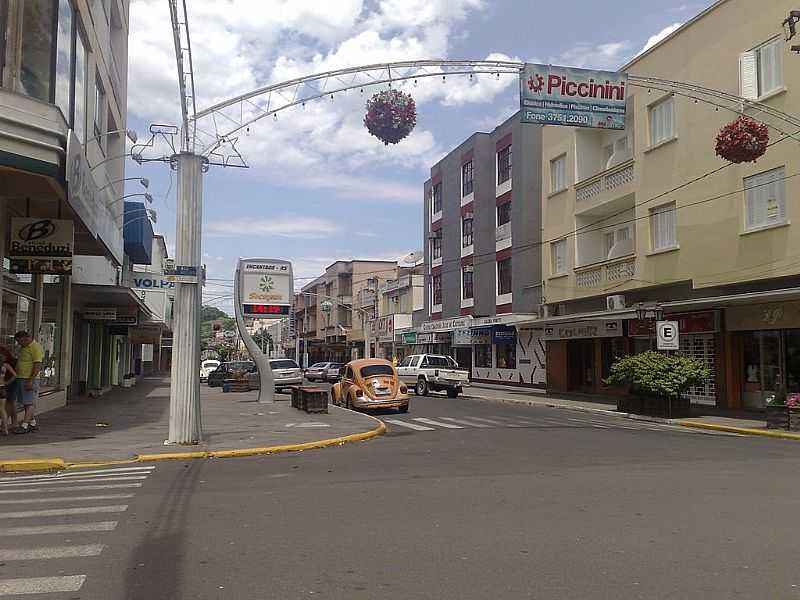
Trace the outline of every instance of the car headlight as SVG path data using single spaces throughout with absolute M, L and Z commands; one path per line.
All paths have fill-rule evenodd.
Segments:
M 405 385 L 401 385 L 399 389 L 400 393 L 402 394 L 406 394 L 408 390 L 406 386 Z

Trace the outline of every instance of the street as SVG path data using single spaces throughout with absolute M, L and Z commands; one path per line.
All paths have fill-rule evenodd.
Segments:
M 252 458 L 162 463 L 2 478 L 0 493 L 5 519 L 0 531 L 2 564 L 0 596 L 40 592 L 43 598 L 119 599 L 128 598 L 389 598 L 473 599 L 654 598 L 792 598 L 800 595 L 795 557 L 796 537 L 790 524 L 800 488 L 793 474 L 798 450 L 792 442 L 715 434 L 597 415 L 435 396 L 414 399 L 408 415 L 386 414 L 387 435 L 367 442 L 301 453 Z

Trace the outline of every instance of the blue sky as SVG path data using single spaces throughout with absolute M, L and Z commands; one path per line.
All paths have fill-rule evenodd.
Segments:
M 211 280 L 205 291 L 206 299 L 229 311 L 229 285 L 238 256 L 266 256 L 293 260 L 299 284 L 318 274 L 334 260 L 357 258 L 395 259 L 421 247 L 422 187 L 432 164 L 476 130 L 489 130 L 517 110 L 518 90 L 515 79 L 469 81 L 465 77 L 445 83 L 429 81 L 410 91 L 417 101 L 418 121 L 414 133 L 398 145 L 387 147 L 367 133 L 362 124 L 365 96 L 353 92 L 335 100 L 281 113 L 278 121 L 263 119 L 238 144 L 251 168 L 246 170 L 215 167 L 205 176 L 203 252 Z M 646 46 L 712 4 L 711 0 L 647 2 L 632 0 L 565 0 L 547 3 L 530 0 L 192 0 L 188 1 L 199 109 L 263 85 L 325 70 L 376 62 L 430 58 L 466 59 L 503 58 L 615 70 Z M 129 126 L 138 130 L 141 142 L 150 123 L 178 123 L 178 88 L 166 0 L 132 0 L 129 51 Z M 129 161 L 126 176 L 148 176 L 158 215 L 157 231 L 165 236 L 171 249 L 175 234 L 175 184 L 168 166 L 158 162 L 141 166 Z M 145 153 L 154 156 L 166 151 L 162 144 Z

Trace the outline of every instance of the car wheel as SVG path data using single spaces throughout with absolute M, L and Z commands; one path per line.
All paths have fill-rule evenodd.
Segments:
M 345 400 L 345 408 L 347 408 L 349 410 L 354 410 L 354 408 L 351 399 L 348 394 Z
M 419 378 L 415 387 L 415 391 L 416 395 L 421 396 L 427 396 L 429 392 L 428 382 L 423 378 Z
M 448 388 L 447 391 L 447 397 L 450 398 L 457 398 L 457 397 L 459 393 L 458 389 L 452 388 Z

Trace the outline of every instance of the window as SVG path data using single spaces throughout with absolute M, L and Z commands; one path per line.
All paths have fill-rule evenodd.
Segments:
M 744 179 L 745 195 L 745 230 L 750 230 L 786 222 L 785 194 L 784 183 L 785 172 L 783 167 Z
M 462 188 L 462 197 L 469 195 L 473 192 L 473 162 L 471 159 L 470 161 L 461 166 Z
M 432 275 L 432 305 L 442 305 L 442 278 L 440 274 L 438 275 Z
M 506 259 L 497 261 L 497 295 L 503 295 L 512 293 L 512 268 L 511 259 L 510 257 Z
M 649 111 L 650 127 L 650 145 L 654 146 L 675 137 L 673 121 L 674 102 L 672 96 L 652 106 Z
M 87 54 L 81 33 L 77 30 L 75 41 L 75 70 L 74 93 L 74 120 L 73 127 L 75 134 L 81 143 L 85 144 L 87 137 L 86 133 L 87 121 L 87 111 L 86 107 L 87 101 Z
M 74 53 L 73 38 L 73 11 L 70 0 L 59 0 L 58 7 L 58 20 L 55 92 L 55 103 L 60 109 L 68 124 L 72 123 L 71 101 L 72 95 L 71 85 L 72 81 L 72 61 Z
M 566 272 L 566 240 L 561 240 L 556 242 L 551 243 L 551 270 L 553 274 L 561 274 Z
M 464 265 L 462 268 L 462 300 L 471 299 L 474 297 L 473 286 L 473 265 Z
M 441 182 L 433 185 L 432 196 L 432 210 L 433 214 L 440 213 L 442 210 L 442 186 Z
M 50 0 L 27 0 L 21 4 L 22 14 L 22 29 L 20 39 L 21 51 L 20 74 L 21 91 L 25 94 L 45 102 L 51 102 L 53 98 L 53 64 L 52 59 L 55 43 L 53 26 L 56 16 L 56 5 Z
M 102 136 L 105 132 L 105 123 L 106 103 L 105 92 L 98 73 L 95 79 L 94 117 L 94 136 Z M 99 137 L 98 142 L 102 150 L 104 146 L 104 137 Z
M 473 213 L 469 213 L 462 216 L 462 247 L 466 248 L 473 245 L 474 238 L 473 237 Z
M 516 369 L 516 343 L 510 344 L 498 344 L 495 346 L 496 350 L 496 368 L 501 369 Z
M 604 233 L 604 249 L 606 258 L 610 258 L 611 250 L 618 244 L 630 239 L 630 231 L 629 227 L 624 227 Z
M 557 192 L 566 189 L 566 177 L 565 173 L 566 161 L 566 156 L 564 155 L 551 161 L 550 165 L 551 177 L 551 192 Z
M 432 259 L 435 260 L 442 258 L 442 240 L 440 234 L 437 232 L 435 237 L 431 240 L 431 247 Z
M 474 345 L 474 353 L 475 357 L 474 360 L 476 368 L 492 368 L 492 346 L 487 344 Z
M 511 210 L 512 206 L 511 202 L 506 202 L 496 207 L 496 212 L 497 228 L 511 221 Z
M 677 246 L 676 228 L 675 219 L 675 204 L 671 203 L 650 210 L 651 234 L 651 243 L 653 251 L 673 248 Z
M 768 94 L 783 87 L 783 39 L 778 37 L 740 56 L 740 95 L 749 99 L 755 99 Z
M 405 358 L 398 364 L 398 367 L 402 368 L 406 367 L 410 367 L 413 358 L 414 357 L 410 356 Z
M 507 181 L 511 178 L 512 170 L 512 147 L 510 145 L 497 152 L 497 185 L 501 184 Z

